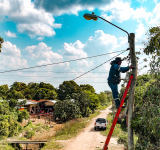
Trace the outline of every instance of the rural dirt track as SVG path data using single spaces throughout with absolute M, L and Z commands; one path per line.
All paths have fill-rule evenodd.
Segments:
M 106 118 L 107 116 L 111 111 L 111 106 L 110 106 L 105 110 L 101 111 L 101 112 L 96 118 L 92 119 L 92 120 L 88 126 L 79 134 L 74 138 L 70 140 L 62 141 L 58 141 L 61 142 L 64 146 L 65 147 L 61 150 L 99 150 L 103 148 L 104 143 L 106 139 L 106 136 L 101 135 L 100 132 L 101 131 L 95 131 L 94 128 L 95 119 L 100 117 L 102 118 Z M 110 141 L 108 150 L 124 150 L 124 146 L 122 145 L 118 145 L 117 143 L 117 139 L 112 137 Z

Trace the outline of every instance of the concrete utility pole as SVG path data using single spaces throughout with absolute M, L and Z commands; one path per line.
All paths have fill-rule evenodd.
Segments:
M 132 71 L 133 77 L 129 92 L 128 107 L 128 150 L 133 150 L 134 148 L 133 130 L 131 127 L 131 121 L 133 117 L 134 101 L 134 95 L 136 82 L 137 76 L 137 64 L 135 50 L 135 35 L 134 33 L 130 33 L 129 40 L 130 53 L 131 63 L 135 68 Z

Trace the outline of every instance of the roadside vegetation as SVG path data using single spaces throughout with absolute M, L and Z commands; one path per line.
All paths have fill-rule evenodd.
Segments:
M 65 124 L 65 126 L 61 131 L 57 131 L 55 139 L 60 139 L 60 138 L 64 139 L 73 137 L 75 135 L 83 129 L 94 115 L 98 115 L 98 109 L 102 110 L 106 108 L 110 104 L 111 98 L 111 92 L 108 91 L 102 92 L 99 94 L 95 93 L 95 89 L 89 84 L 79 86 L 76 82 L 72 81 L 65 81 L 59 85 L 59 90 L 55 89 L 51 84 L 41 82 L 40 84 L 36 83 L 30 83 L 27 85 L 24 83 L 18 82 L 14 82 L 9 89 L 8 85 L 0 85 L 0 100 L 1 98 L 0 105 L 0 141 L 4 140 L 10 137 L 18 137 L 20 133 L 22 136 L 19 140 L 25 140 L 30 139 L 38 132 L 43 132 L 43 130 L 49 131 L 51 129 L 45 125 L 45 126 L 41 124 L 33 125 L 30 120 L 27 125 L 21 126 L 23 119 L 28 119 L 29 114 L 26 110 L 20 111 L 19 108 L 24 105 L 26 101 L 19 103 L 18 100 L 23 98 L 28 99 L 32 99 L 39 100 L 40 98 L 47 99 L 56 99 L 57 102 L 54 106 L 54 118 L 59 122 Z

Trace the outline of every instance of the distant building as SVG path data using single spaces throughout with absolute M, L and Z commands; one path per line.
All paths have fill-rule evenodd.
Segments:
M 41 99 L 43 100 L 37 100 L 39 101 L 33 100 L 26 100 L 26 103 L 24 107 L 26 107 L 29 112 L 35 114 L 42 112 L 47 113 L 54 111 L 54 107 L 53 109 L 54 104 L 58 101 L 52 100 L 45 100 Z

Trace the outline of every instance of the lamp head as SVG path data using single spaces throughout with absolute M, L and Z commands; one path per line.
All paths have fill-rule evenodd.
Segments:
M 98 18 L 94 13 L 93 11 L 92 14 L 85 13 L 83 16 L 86 20 L 89 20 L 94 19 L 92 20 L 97 21 Z

